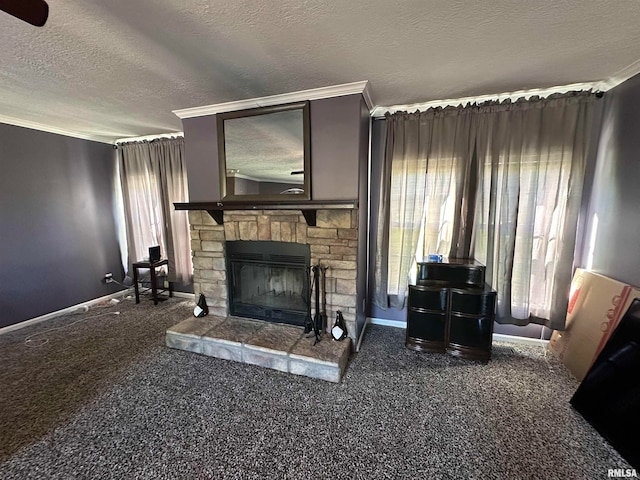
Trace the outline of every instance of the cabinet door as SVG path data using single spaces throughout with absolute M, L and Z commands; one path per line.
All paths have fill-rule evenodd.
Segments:
M 449 322 L 449 332 L 448 341 L 449 345 L 453 345 L 465 347 L 472 349 L 490 350 L 492 338 L 493 317 L 476 317 L 462 316 L 452 313 Z
M 467 315 L 490 316 L 494 316 L 495 304 L 495 299 L 496 293 L 493 291 L 471 290 L 452 289 L 450 294 L 451 296 L 451 311 L 455 313 L 459 313 Z
M 445 337 L 446 314 L 440 314 L 423 312 L 416 310 L 410 309 L 408 313 L 407 326 L 407 336 L 432 342 L 443 343 L 444 345 Z
M 432 287 L 411 285 L 409 288 L 409 308 L 417 308 L 425 310 L 435 311 L 443 313 L 447 311 L 448 293 L 448 289 L 440 287 Z

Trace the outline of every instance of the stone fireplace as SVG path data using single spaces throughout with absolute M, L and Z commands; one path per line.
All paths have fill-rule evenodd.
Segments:
M 230 263 L 227 258 L 227 242 L 243 241 L 260 243 L 267 242 L 286 242 L 309 247 L 311 265 L 318 264 L 327 269 L 321 281 L 321 312 L 326 316 L 325 321 L 328 328 L 332 326 L 338 310 L 342 311 L 350 338 L 356 339 L 356 294 L 358 239 L 358 213 L 356 209 L 318 209 L 316 216 L 316 226 L 308 226 L 307 221 L 300 211 L 292 210 L 224 210 L 224 225 L 219 225 L 206 211 L 190 210 L 189 215 L 194 272 L 194 290 L 197 297 L 201 292 L 205 295 L 211 314 L 225 317 L 231 314 L 229 299 L 231 294 L 228 284 Z M 278 322 L 295 324 L 295 321 L 274 319 Z

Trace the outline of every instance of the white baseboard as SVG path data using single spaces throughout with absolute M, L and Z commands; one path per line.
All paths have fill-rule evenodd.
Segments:
M 550 341 L 536 338 L 533 338 L 493 333 L 492 341 L 496 341 L 507 342 L 519 344 L 541 346 L 546 347 Z M 372 317 L 368 317 L 366 322 L 372 324 L 406 329 L 406 321 L 384 319 Z
M 173 296 L 176 297 L 189 299 L 195 301 L 195 298 L 194 293 L 190 293 L 175 291 L 174 289 L 173 294 Z
M 394 320 L 385 319 L 373 317 L 367 317 L 367 323 L 370 323 L 374 325 L 390 326 L 390 327 L 406 329 L 406 321 Z
M 0 335 L 32 325 L 55 318 L 62 315 L 75 312 L 84 309 L 93 305 L 128 295 L 133 292 L 133 288 L 118 291 L 118 292 L 91 300 L 40 316 L 20 322 L 19 323 L 0 328 Z
M 533 338 L 510 335 L 501 334 L 497 334 L 493 333 L 493 341 L 497 341 L 528 345 L 539 346 L 546 347 L 550 341 L 544 340 L 537 338 Z

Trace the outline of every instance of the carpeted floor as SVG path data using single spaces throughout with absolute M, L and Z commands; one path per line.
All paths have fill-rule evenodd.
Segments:
M 493 361 L 485 365 L 440 355 L 419 353 L 404 349 L 404 330 L 375 326 L 368 327 L 360 353 L 354 356 L 341 385 L 164 348 L 164 329 L 191 315 L 192 304 L 174 298 L 155 307 L 148 301 L 136 306 L 130 299 L 111 307 L 96 307 L 84 314 L 70 315 L 0 336 L 0 479 L 136 479 L 211 479 L 218 478 L 347 479 L 410 478 L 439 479 L 607 478 L 607 469 L 630 467 L 567 403 L 578 384 L 559 363 L 540 347 L 495 345 Z M 26 347 L 24 337 L 53 327 L 64 327 L 47 335 L 48 344 Z M 42 336 L 33 338 L 31 345 L 41 344 Z

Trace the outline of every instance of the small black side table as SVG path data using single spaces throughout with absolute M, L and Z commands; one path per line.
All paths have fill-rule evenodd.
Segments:
M 150 277 L 152 297 L 154 301 L 154 305 L 158 305 L 158 291 L 168 291 L 164 288 L 158 289 L 157 284 L 156 268 L 169 264 L 167 259 L 162 259 L 154 262 L 146 261 L 141 261 L 133 263 L 133 278 L 135 293 L 136 303 L 140 303 L 139 296 L 139 292 L 138 269 L 150 269 Z M 172 282 L 168 282 L 169 288 L 168 286 L 169 297 L 173 297 Z

